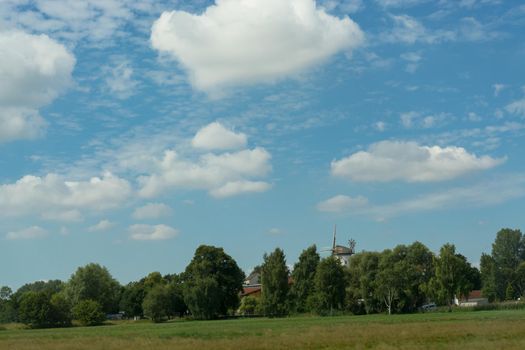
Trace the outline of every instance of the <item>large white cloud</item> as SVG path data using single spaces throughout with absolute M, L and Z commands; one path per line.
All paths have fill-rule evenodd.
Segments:
M 46 124 L 37 112 L 39 108 L 52 102 L 71 82 L 71 74 L 75 64 L 75 58 L 64 46 L 44 35 L 32 35 L 17 31 L 0 32 L 0 142 L 38 137 L 42 132 Z
M 85 210 L 98 211 L 117 208 L 128 200 L 132 194 L 132 190 L 128 181 L 107 173 L 102 177 L 94 177 L 87 181 L 68 181 L 57 174 L 49 174 L 43 177 L 27 175 L 14 183 L 0 186 L 0 216 L 14 216 L 39 214 L 44 219 L 50 219 L 68 221 L 79 219 L 79 210 Z
M 246 146 L 247 138 L 245 134 L 241 133 L 236 133 L 230 130 L 226 129 L 223 125 L 218 122 L 214 122 L 200 129 L 196 134 L 192 140 L 192 146 L 199 149 L 210 150 L 223 150 L 243 148 Z
M 129 227 L 128 229 L 131 239 L 136 240 L 163 240 L 170 239 L 176 237 L 179 233 L 179 231 L 169 226 L 165 225 L 151 225 L 137 224 Z
M 271 185 L 265 182 L 261 181 L 249 181 L 243 180 L 241 181 L 234 181 L 228 182 L 224 185 L 218 188 L 212 189 L 209 193 L 214 197 L 219 198 L 223 198 L 230 197 L 245 193 L 255 193 L 264 192 L 271 188 Z
M 428 182 L 449 180 L 471 172 L 493 168 L 505 161 L 505 158 L 496 159 L 489 156 L 480 157 L 467 152 L 464 148 L 458 147 L 421 146 L 414 142 L 383 141 L 378 143 L 371 145 L 367 151 L 360 151 L 342 159 L 333 161 L 331 165 L 332 175 L 349 179 L 355 181 L 391 181 L 400 180 L 410 182 Z
M 188 70 L 191 82 L 196 88 L 206 91 L 213 91 L 221 87 L 271 81 L 295 74 L 322 62 L 338 52 L 351 50 L 361 44 L 364 36 L 358 25 L 348 17 L 338 18 L 326 13 L 324 9 L 316 7 L 315 0 L 217 0 L 215 5 L 208 7 L 204 13 L 197 15 L 182 11 L 164 12 L 152 27 L 151 39 L 153 47 L 161 52 L 170 54 Z
M 224 197 L 226 193 L 255 192 L 254 185 L 228 185 L 228 183 L 263 177 L 271 170 L 270 160 L 271 156 L 264 148 L 256 148 L 251 150 L 247 149 L 231 153 L 216 154 L 208 153 L 203 155 L 196 161 L 185 160 L 174 150 L 166 151 L 163 158 L 157 161 L 156 169 L 148 176 L 144 176 L 139 179 L 141 186 L 140 194 L 145 197 L 155 196 L 169 188 L 204 189 L 211 191 L 211 194 L 220 197 Z M 257 184 L 258 188 L 261 189 L 261 184 Z

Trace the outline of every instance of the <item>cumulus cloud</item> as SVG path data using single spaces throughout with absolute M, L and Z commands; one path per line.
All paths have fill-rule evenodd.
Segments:
M 294 75 L 326 60 L 340 51 L 350 51 L 362 43 L 364 35 L 357 24 L 347 17 L 340 18 L 327 14 L 323 8 L 317 8 L 314 0 L 254 0 L 250 1 L 234 0 L 217 0 L 215 4 L 209 7 L 200 16 L 182 11 L 164 12 L 152 27 L 151 41 L 154 48 L 175 58 L 188 71 L 192 85 L 199 90 L 211 92 L 224 87 L 270 81 Z
M 46 124 L 38 112 L 39 108 L 52 102 L 71 82 L 71 75 L 75 62 L 75 58 L 64 46 L 44 35 L 32 35 L 17 31 L 0 32 L 0 143 L 20 139 L 30 139 L 40 136 L 44 131 Z
M 33 226 L 28 228 L 17 231 L 12 231 L 7 233 L 6 235 L 6 239 L 10 240 L 31 239 L 42 238 L 46 236 L 47 236 L 48 232 L 44 229 L 38 226 Z
M 214 122 L 200 129 L 196 134 L 192 140 L 192 146 L 199 149 L 210 150 L 224 150 L 244 148 L 247 142 L 247 138 L 245 134 L 241 133 L 237 133 L 225 128 L 220 122 Z
M 505 158 L 496 159 L 489 156 L 478 157 L 468 152 L 463 148 L 459 147 L 421 146 L 414 142 L 388 141 L 383 141 L 378 143 L 371 145 L 367 151 L 360 151 L 340 160 L 334 160 L 331 164 L 331 171 L 332 175 L 349 179 L 355 181 L 394 181 L 398 180 L 410 182 L 431 182 L 448 180 L 462 176 L 471 172 L 489 169 L 499 165 L 504 162 Z
M 165 217 L 170 215 L 172 211 L 170 207 L 165 204 L 161 203 L 149 203 L 141 207 L 135 209 L 132 215 L 133 218 L 137 220 L 156 219 L 161 217 Z
M 115 225 L 114 223 L 106 219 L 105 220 L 101 220 L 101 221 L 94 225 L 89 227 L 88 230 L 90 232 L 99 232 L 106 231 L 114 227 Z
M 215 154 L 209 153 L 200 156 L 199 161 L 191 161 L 183 159 L 175 150 L 165 151 L 164 157 L 156 162 L 156 168 L 151 175 L 142 177 L 138 180 L 141 185 L 140 194 L 145 197 L 154 196 L 169 188 L 207 189 L 213 195 L 220 197 L 246 192 L 263 191 L 261 184 L 244 183 L 253 178 L 259 178 L 266 175 L 271 169 L 270 160 L 271 156 L 264 148 L 256 148 L 252 150 L 243 150 L 232 153 Z
M 506 111 L 512 114 L 515 114 L 520 116 L 525 117 L 525 98 L 522 98 L 522 99 L 514 101 L 507 105 L 505 108 Z
M 69 181 L 56 174 L 49 174 L 43 177 L 26 175 L 14 183 L 0 185 L 0 216 L 16 216 L 41 213 L 42 217 L 49 219 L 55 218 L 64 219 L 63 215 L 69 215 L 76 219 L 77 210 L 88 210 L 97 211 L 116 208 L 124 203 L 132 195 L 132 189 L 127 180 L 106 173 L 103 177 L 94 177 L 87 181 Z
M 318 202 L 317 208 L 319 211 L 326 212 L 346 212 L 352 209 L 357 209 L 365 207 L 369 203 L 366 197 L 360 196 L 356 197 L 352 197 L 344 195 L 337 195 L 330 198 L 319 203 Z
M 136 240 L 165 240 L 170 239 L 176 237 L 179 233 L 179 231 L 169 226 L 165 225 L 151 225 L 137 224 L 129 227 L 128 231 L 131 239 Z

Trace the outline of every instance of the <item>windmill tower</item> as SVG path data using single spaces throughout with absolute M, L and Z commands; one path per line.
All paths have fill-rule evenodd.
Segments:
M 333 242 L 331 251 L 333 256 L 345 267 L 349 265 L 349 260 L 351 256 L 355 253 L 355 248 L 356 242 L 352 239 L 349 240 L 349 245 L 348 247 L 336 244 L 337 225 L 334 225 Z

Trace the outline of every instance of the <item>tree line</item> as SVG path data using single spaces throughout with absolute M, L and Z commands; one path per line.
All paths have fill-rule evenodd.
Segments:
M 0 322 L 22 322 L 33 328 L 70 326 L 75 319 L 82 325 L 95 325 L 103 323 L 108 316 L 122 312 L 128 318 L 148 318 L 157 323 L 175 317 L 190 317 L 196 319 L 213 319 L 234 315 L 261 315 L 276 317 L 299 313 L 313 313 L 321 315 L 387 313 L 407 313 L 419 311 L 422 305 L 431 302 L 451 308 L 453 298 L 468 294 L 471 290 L 482 289 L 482 294 L 491 301 L 515 300 L 525 294 L 525 237 L 520 230 L 502 229 L 497 234 L 490 254 L 482 254 L 479 269 L 474 266 L 449 243 L 442 246 L 437 255 L 419 241 L 409 245 L 401 245 L 379 252 L 363 251 L 355 254 L 350 258 L 348 266 L 343 266 L 333 255 L 322 260 L 315 245 L 306 248 L 300 255 L 292 270 L 288 269 L 285 253 L 279 248 L 263 256 L 262 264 L 255 269 L 261 274 L 262 292 L 260 297 L 246 296 L 241 298 L 245 275 L 232 257 L 219 247 L 203 245 L 197 248 L 193 258 L 183 273 L 163 275 L 155 271 L 141 279 L 122 286 L 111 275 L 105 267 L 92 263 L 77 269 L 67 282 L 56 280 L 35 282 L 24 285 L 14 292 L 8 287 L 0 287 Z

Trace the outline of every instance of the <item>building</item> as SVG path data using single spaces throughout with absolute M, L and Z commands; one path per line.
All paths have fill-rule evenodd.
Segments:
M 334 226 L 333 243 L 331 251 L 333 256 L 345 267 L 349 265 L 349 260 L 351 256 L 355 253 L 355 245 L 356 243 L 354 239 L 349 240 L 349 245 L 348 247 L 340 245 L 336 245 L 336 226 Z
M 469 296 L 462 296 L 458 299 L 456 296 L 454 299 L 454 304 L 460 307 L 471 307 L 488 304 L 488 298 L 484 298 L 482 295 L 481 290 L 473 290 L 467 295 Z

